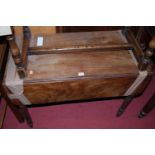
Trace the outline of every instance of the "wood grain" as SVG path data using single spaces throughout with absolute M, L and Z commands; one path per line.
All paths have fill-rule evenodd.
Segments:
M 31 35 L 33 36 L 44 35 L 51 35 L 55 33 L 56 33 L 56 27 L 54 26 L 29 26 Z M 24 38 L 23 30 L 23 26 L 13 26 L 13 30 L 15 39 L 19 49 L 22 50 L 23 36 Z
M 30 30 L 32 35 L 50 35 L 54 33 L 56 33 L 56 27 L 54 26 L 29 26 Z M 18 36 L 22 36 L 23 34 L 23 26 L 15 26 L 13 27 L 14 31 L 14 34 Z
M 39 47 L 29 48 L 28 53 L 30 55 L 41 55 L 50 54 L 65 53 L 82 52 L 90 52 L 99 51 L 97 50 L 105 52 L 110 51 L 115 51 L 128 50 L 132 50 L 133 48 L 134 47 L 130 44 L 126 43 L 123 44 L 107 45 L 82 45 L 76 46 L 72 45 L 69 47 L 65 47 L 61 48 L 63 47 L 58 48 L 60 47 L 55 48 L 51 47 L 42 48 L 41 46 L 41 48 Z
M 112 51 L 110 52 L 96 52 L 92 53 L 88 52 L 82 53 L 71 53 L 61 54 L 41 55 L 29 56 L 29 64 L 28 69 L 34 72 L 33 74 L 29 74 L 27 79 L 25 79 L 24 84 L 24 95 L 33 103 L 40 103 L 55 102 L 64 101 L 77 100 L 110 97 L 122 96 L 125 92 L 131 85 L 136 78 L 138 74 L 138 70 L 132 59 L 130 54 L 126 51 Z M 85 74 L 83 77 L 78 76 L 79 71 Z
M 126 38 L 128 39 L 129 43 L 131 43 L 133 45 L 134 49 L 133 51 L 138 63 L 138 66 L 140 70 L 147 70 L 145 69 L 147 68 L 143 69 L 143 63 L 142 58 L 144 55 L 141 48 L 140 47 L 132 32 L 129 30 L 126 32 Z
M 7 37 L 7 39 L 9 43 L 10 50 L 15 63 L 15 64 L 17 67 L 18 68 L 22 67 L 22 60 L 20 51 L 13 37 Z
M 24 83 L 24 95 L 29 99 L 32 104 L 45 103 L 51 102 L 70 101 L 74 100 L 91 99 L 110 97 L 123 96 L 123 95 L 133 82 L 135 80 L 136 76 L 127 76 L 129 77 L 111 78 L 92 78 L 77 80 L 72 80 L 57 82 L 53 83 L 49 82 L 31 83 Z
M 100 32 L 85 32 L 79 33 L 63 33 L 55 34 L 48 36 L 42 36 L 43 38 L 43 46 L 39 46 L 37 45 L 37 41 L 38 37 L 36 36 L 32 36 L 30 42 L 30 47 L 29 51 L 32 52 L 45 51 L 53 49 L 65 49 L 67 50 L 75 48 L 87 48 L 95 46 L 108 46 L 119 45 L 127 43 L 124 38 L 120 31 L 102 31 Z
M 70 53 L 42 55 L 37 55 L 29 56 L 28 59 L 29 62 L 27 67 L 28 71 L 26 80 L 32 81 L 37 80 L 53 80 L 64 79 L 68 78 L 77 77 L 80 72 L 84 72 L 84 77 L 91 76 L 104 76 L 117 77 L 121 75 L 138 75 L 138 69 L 133 60 L 129 52 L 127 51 L 111 51 L 107 52 L 97 51 L 99 52 L 94 52 L 74 53 Z
M 23 66 L 26 71 L 27 68 L 27 63 L 28 51 L 27 53 L 29 42 L 27 38 L 24 38 L 23 43 L 22 53 L 21 58 L 22 58 Z
M 2 45 L 0 43 L 0 47 L 3 46 L 4 47 L 0 49 L 0 53 L 2 52 L 3 55 L 4 53 L 3 58 L 4 59 L 0 59 L 0 65 L 1 63 L 0 68 L 0 92 L 3 97 L 5 100 L 7 104 L 10 108 L 14 114 L 15 116 L 19 121 L 19 122 L 23 122 L 24 121 L 22 117 L 21 113 L 19 113 L 19 112 L 12 101 L 10 99 L 7 94 L 10 93 L 4 83 L 3 83 L 5 79 L 5 74 L 4 70 L 5 71 L 8 58 L 8 54 L 9 50 L 8 46 L 7 46 L 5 41 L 3 45 L 3 42 Z
M 0 105 L 1 103 L 0 108 L 1 108 L 0 111 L 0 128 L 2 128 L 5 116 L 7 107 L 7 104 L 4 100 L 2 101 L 1 101 Z
M 137 77 L 138 73 L 138 68 L 135 64 L 131 55 L 126 49 L 130 48 L 134 48 L 136 52 L 135 55 L 138 60 L 141 55 L 141 51 L 135 40 L 130 32 L 128 36 L 128 42 L 124 35 L 119 31 L 104 31 L 96 32 L 62 33 L 55 34 L 56 32 L 56 27 L 54 31 L 50 31 L 51 27 L 30 27 L 31 35 L 28 53 L 33 55 L 28 56 L 27 76 L 24 80 L 24 95 L 34 104 L 38 103 L 59 102 L 63 101 L 80 100 L 100 98 L 123 96 L 124 94 L 134 81 Z M 38 36 L 43 36 L 43 46 L 38 46 L 37 43 Z M 141 85 L 135 93 L 140 92 L 143 88 Z M 113 48 L 116 50 L 109 50 Z
M 56 26 L 29 26 L 31 33 L 31 35 L 37 36 L 40 35 L 50 35 L 56 33 Z
M 14 35 L 17 36 L 23 36 L 23 26 L 13 26 Z
M 20 51 L 13 37 L 8 37 L 7 39 L 9 43 L 11 53 L 15 64 L 17 69 L 17 71 L 19 75 L 19 77 L 23 79 L 23 77 L 24 79 L 26 75 L 24 74 L 26 73 L 24 68 L 23 65 L 23 64 Z

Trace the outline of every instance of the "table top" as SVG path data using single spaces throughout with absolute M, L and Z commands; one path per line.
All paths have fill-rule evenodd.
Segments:
M 102 48 L 94 49 L 89 49 L 88 47 L 92 48 L 94 46 L 101 46 L 105 47 L 106 46 L 119 45 L 123 44 L 128 43 L 126 39 L 121 30 L 114 31 L 89 32 L 81 33 L 62 33 L 43 36 L 32 35 L 30 39 L 30 47 L 29 51 L 34 50 L 35 55 L 28 55 L 27 72 L 27 76 L 24 81 L 45 80 L 55 80 L 62 79 L 64 80 L 68 78 L 79 78 L 93 76 L 104 76 L 104 77 L 136 75 L 138 74 L 138 69 L 133 58 L 134 57 L 132 51 L 124 50 L 102 50 Z M 59 50 L 49 54 L 45 53 L 47 49 L 54 50 Z M 69 51 L 73 48 L 82 49 L 79 51 Z M 42 38 L 42 44 L 38 43 L 38 39 Z M 86 46 L 86 52 L 84 50 Z
M 126 50 L 122 50 L 124 51 L 112 51 L 104 52 L 100 51 L 96 52 L 68 53 L 57 54 L 35 55 L 29 56 L 28 59 L 28 65 L 27 67 L 28 75 L 25 80 L 53 80 L 60 79 L 84 77 L 95 76 L 114 77 L 119 76 L 137 75 L 138 73 L 138 69 L 132 57 L 130 52 Z

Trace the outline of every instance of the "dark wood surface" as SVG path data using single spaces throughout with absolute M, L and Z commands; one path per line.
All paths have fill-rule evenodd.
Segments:
M 57 102 L 75 100 L 77 100 L 112 97 L 123 96 L 128 89 L 134 81 L 138 75 L 138 68 L 135 63 L 130 53 L 126 50 L 122 49 L 110 50 L 113 46 L 122 46 L 128 43 L 121 31 L 103 31 L 97 32 L 66 33 L 54 34 L 44 36 L 43 46 L 39 47 L 37 45 L 37 39 L 38 35 L 31 35 L 30 45 L 29 52 L 33 52 L 32 55 L 28 55 L 27 77 L 24 80 L 24 95 L 33 103 L 35 103 L 42 102 L 40 103 Z M 137 42 L 133 41 L 133 36 L 134 35 L 130 34 L 129 39 L 137 50 Z M 109 47 L 109 50 L 103 50 L 101 46 L 105 47 Z M 141 50 L 138 49 L 139 55 L 140 55 Z M 81 49 L 80 51 L 76 51 L 75 49 Z M 48 54 L 45 52 L 50 51 Z M 56 50 L 58 48 L 58 53 Z M 54 52 L 51 50 L 55 50 Z M 86 51 L 83 49 L 87 49 Z
M 57 31 L 58 32 L 68 33 L 71 32 L 84 32 L 99 31 L 109 31 L 114 30 L 123 29 L 123 26 L 58 26 Z
M 0 111 L 0 128 L 2 128 L 4 119 L 6 112 L 7 105 L 5 101 L 3 101 L 3 103 L 1 103 L 2 101 L 4 99 L 1 100 L 1 96 L 2 94 L 3 96 L 3 93 L 1 89 L 2 81 L 4 74 L 3 76 L 4 72 L 4 68 L 3 70 L 4 64 L 4 59 L 5 61 L 7 54 L 6 56 L 5 52 L 7 48 L 7 44 L 3 41 L 0 41 L 0 99 L 1 101 L 0 101 L 0 104 L 1 104 L 0 107 L 1 108 Z
M 132 101 L 134 98 L 134 96 L 132 95 L 128 95 L 130 96 L 127 96 L 124 100 L 117 113 L 116 116 L 119 117 L 123 114 L 126 109 Z
M 24 94 L 31 102 L 35 104 L 40 103 L 56 102 L 63 101 L 79 100 L 84 99 L 91 99 L 109 97 L 123 96 L 125 92 L 130 86 L 136 78 L 136 76 L 128 76 L 128 77 L 108 78 L 92 78 L 76 80 L 61 81 L 52 83 L 51 81 L 49 82 L 44 82 L 24 83 Z
M 127 42 L 126 42 L 124 37 L 121 33 L 121 31 L 103 31 L 101 32 L 88 32 L 70 33 L 64 33 L 48 35 L 42 35 L 43 39 L 43 45 L 41 46 L 37 46 L 37 42 L 38 36 L 34 35 L 31 36 L 29 52 L 33 52 L 35 54 L 34 52 L 48 51 L 53 50 L 60 50 L 64 49 L 68 50 L 79 49 L 100 48 L 102 47 L 106 48 L 114 46 L 119 46 L 119 47 L 124 45 L 125 46 Z
M 0 42 L 0 68 L 2 68 L 2 65 L 5 53 L 2 51 L 5 51 L 6 47 L 6 44 L 1 44 Z
M 144 54 L 143 54 L 142 50 L 134 36 L 131 31 L 132 30 L 128 30 L 124 33 L 126 33 L 126 36 L 129 42 L 130 43 L 134 46 L 134 50 L 133 51 L 136 58 L 138 62 L 138 66 L 140 70 L 144 70 L 147 68 L 143 68 L 143 63 L 141 58 L 142 58 Z
M 102 52 L 96 51 L 94 52 L 72 53 L 55 54 L 43 55 L 37 55 L 29 56 L 29 62 L 27 68 L 27 72 L 28 70 L 27 77 L 23 80 L 28 81 L 40 81 L 51 80 L 52 83 L 52 81 L 63 80 L 71 78 L 81 78 L 80 74 L 81 72 L 85 75 L 82 76 L 83 78 L 88 77 L 96 76 L 109 77 L 113 77 L 113 78 L 121 76 L 126 76 L 126 77 L 131 75 L 136 76 L 138 75 L 138 69 L 133 60 L 129 52 L 127 51 L 114 51 Z
M 4 39 L 2 40 L 4 41 L 0 42 L 0 47 L 1 51 L 0 52 L 2 56 L 3 54 L 3 57 L 1 57 L 1 61 L 0 62 L 1 66 L 0 71 L 0 91 L 2 96 L 5 100 L 7 104 L 10 108 L 15 116 L 19 122 L 24 122 L 24 119 L 21 113 L 20 113 L 18 108 L 16 107 L 18 106 L 15 106 L 13 101 L 8 97 L 7 88 L 3 83 L 4 81 L 6 65 L 8 56 L 9 48 L 7 44 Z M 6 105 L 4 109 L 5 111 L 6 109 Z M 3 118 L 5 114 L 6 113 L 4 113 Z M 1 119 L 4 120 L 4 118 Z
M 7 40 L 9 44 L 10 50 L 11 53 L 15 64 L 17 69 L 18 75 L 19 73 L 20 78 L 23 78 L 21 79 L 25 78 L 26 74 L 25 76 L 25 71 L 22 58 L 20 50 L 13 36 L 9 36 L 8 38 L 7 36 Z
M 8 50 L 8 47 L 6 41 L 5 43 L 4 38 L 2 39 L 1 37 L 0 40 L 0 81 L 2 81 L 4 75 L 5 69 L 5 65 L 7 58 L 8 53 L 4 51 Z
M 43 27 L 30 27 L 31 32 L 30 43 L 28 46 L 27 42 L 23 43 L 25 41 L 24 36 L 20 35 L 21 31 L 21 27 L 18 27 L 18 32 L 16 29 L 16 34 L 19 34 L 15 37 L 20 50 L 23 45 L 23 59 L 25 61 L 27 47 L 29 46 L 27 55 L 27 74 L 24 80 L 24 95 L 29 99 L 32 104 L 45 103 L 81 100 L 104 98 L 123 96 L 124 94 L 133 83 L 138 75 L 139 69 L 135 64 L 133 59 L 127 49 L 134 49 L 134 53 L 140 65 L 142 61 L 139 59 L 143 54 L 133 35 L 129 33 L 128 41 L 126 41 L 125 36 L 119 31 L 113 31 L 103 32 L 103 30 L 111 30 L 118 29 L 115 27 L 96 27 L 90 27 L 90 29 L 85 27 L 69 27 L 71 28 L 64 27 L 59 29 L 59 33 L 56 33 L 56 28 L 46 27 L 47 33 L 43 33 Z M 14 107 L 18 114 L 22 114 L 20 118 L 26 119 L 31 124 L 32 122 L 26 109 L 23 107 L 18 106 L 19 110 Z M 129 96 L 120 108 L 124 111 L 133 98 Z M 37 46 L 37 36 L 43 36 L 43 46 Z M 144 87 L 142 84 L 134 93 L 134 95 L 142 91 Z M 148 80 L 145 80 L 145 86 L 147 85 Z M 97 32 L 85 32 L 94 30 Z M 77 32 L 79 33 L 72 33 Z
M 27 60 L 28 54 L 29 42 L 30 32 L 26 33 L 25 31 L 25 27 L 23 27 L 23 38 L 22 51 L 22 55 L 21 55 L 23 66 L 26 71 L 27 68 Z
M 149 114 L 154 108 L 155 106 L 155 92 L 152 96 L 144 106 L 140 112 L 139 114 L 139 118 L 142 118 Z
M 5 116 L 7 107 L 7 104 L 3 99 L 0 104 L 0 109 L 1 107 L 0 112 L 0 128 L 2 128 Z
M 72 53 L 55 54 L 47 55 L 37 55 L 29 56 L 28 72 L 28 76 L 24 81 L 24 95 L 33 103 L 43 103 L 54 102 L 75 100 L 86 99 L 101 98 L 110 97 L 123 96 L 123 95 L 135 80 L 138 74 L 138 69 L 128 51 L 116 51 L 100 52 L 96 51 L 94 52 Z M 82 76 L 77 76 L 81 72 L 85 74 Z
M 133 94 L 136 96 L 137 95 L 139 95 L 143 93 L 146 88 L 149 84 L 150 80 L 151 81 L 153 74 L 153 72 L 149 72 L 149 74 L 139 86 L 134 92 Z

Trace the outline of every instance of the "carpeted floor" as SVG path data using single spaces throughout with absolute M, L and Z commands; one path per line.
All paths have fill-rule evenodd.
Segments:
M 96 128 L 100 129 L 107 128 L 124 128 L 122 129 L 129 128 L 155 128 L 155 109 L 146 117 L 140 120 L 137 116 L 140 110 L 143 106 L 148 100 L 155 91 L 155 73 L 154 76 L 151 82 L 147 88 L 143 95 L 135 99 L 134 99 L 125 112 L 121 117 L 117 118 L 115 115 L 117 111 L 123 100 L 122 99 L 91 102 L 83 103 L 69 104 L 52 106 L 42 107 L 29 108 L 29 111 L 32 117 L 34 123 L 34 127 L 32 128 L 83 128 Z M 3 128 L 16 128 L 18 129 L 29 128 L 26 123 L 24 123 L 20 124 L 16 119 L 9 108 L 7 108 L 7 111 L 3 126 Z

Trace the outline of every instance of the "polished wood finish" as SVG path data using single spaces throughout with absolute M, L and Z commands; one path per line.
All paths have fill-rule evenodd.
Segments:
M 13 37 L 9 36 L 11 37 L 7 37 L 8 43 L 9 41 L 10 49 L 11 53 L 14 60 L 15 64 L 17 68 L 18 73 L 20 77 L 21 78 L 25 78 L 26 74 L 23 64 L 23 63 L 20 51 Z
M 125 92 L 130 86 L 136 78 L 138 74 L 138 69 L 128 51 L 110 51 L 106 52 L 100 51 L 95 51 L 93 52 L 79 52 L 55 54 L 43 55 L 35 55 L 29 56 L 29 63 L 27 68 L 28 70 L 27 78 L 24 79 L 24 94 L 32 103 L 36 103 L 40 102 L 42 103 L 62 101 L 71 100 L 76 100 L 85 99 L 98 98 L 122 96 Z M 41 91 L 44 90 L 44 93 Z
M 0 106 L 1 107 L 0 112 L 0 128 L 4 127 L 3 126 L 3 124 L 6 112 L 7 106 L 6 102 L 5 101 L 1 101 L 1 103 L 0 104 L 3 104 L 1 105 Z M 4 103 L 2 103 L 2 102 L 3 102 Z
M 24 93 L 32 103 L 39 102 L 39 100 L 42 102 L 49 102 L 71 100 L 75 100 L 95 98 L 99 98 L 118 96 L 123 96 L 125 92 L 131 85 L 138 75 L 138 69 L 134 62 L 130 53 L 123 48 L 134 48 L 134 53 L 137 59 L 141 56 L 142 52 L 135 39 L 133 35 L 130 31 L 127 31 L 125 36 L 119 31 L 107 31 L 103 32 L 101 31 L 99 32 L 65 33 L 47 35 L 43 35 L 43 46 L 37 46 L 37 38 L 38 36 L 31 33 L 30 42 L 28 52 L 28 58 L 27 75 L 24 81 Z M 89 86 L 94 90 L 94 88 L 101 89 L 102 95 L 96 96 L 97 92 L 90 92 L 91 89 L 87 89 L 84 87 Z M 45 87 L 45 95 L 42 99 L 42 101 L 40 97 L 37 101 L 35 98 L 36 94 L 42 96 L 41 91 L 44 89 L 41 87 Z M 78 90 L 80 92 L 83 87 L 85 90 L 82 95 L 78 94 Z M 60 93 L 64 91 L 64 98 L 59 97 Z M 78 87 L 77 94 L 73 95 L 72 94 Z M 108 89 L 109 85 L 114 85 L 114 88 Z M 51 94 L 55 94 L 54 90 L 58 90 L 57 91 L 56 95 L 49 95 Z M 136 94 L 141 91 L 140 87 L 138 91 L 134 93 Z M 98 88 L 101 87 L 100 83 L 103 83 L 103 88 Z M 118 90 L 118 92 L 112 91 L 112 89 Z M 91 79 L 93 81 L 92 86 L 90 81 Z M 123 84 L 118 85 L 118 82 Z M 127 37 L 128 41 L 124 38 Z M 72 87 L 73 84 L 76 88 Z M 123 78 L 123 81 L 119 80 Z M 65 88 L 61 88 L 62 85 Z M 34 91 L 30 91 L 31 88 Z M 116 50 L 111 50 L 114 48 Z M 107 91 L 105 94 L 105 89 Z
M 155 92 L 149 100 L 144 106 L 141 110 L 138 116 L 139 118 L 143 118 L 144 117 L 149 113 L 152 111 L 155 106 Z M 149 44 L 149 48 L 155 49 L 155 37 L 153 37 Z M 147 56 L 150 57 L 153 55 L 153 51 L 151 50 L 147 50 L 149 51 L 146 51 Z
M 23 34 L 23 26 L 14 26 L 12 30 L 13 30 L 13 33 L 15 37 L 17 36 L 21 36 L 22 38 Z
M 23 80 L 28 81 L 34 81 L 41 80 L 39 81 L 51 80 L 49 81 L 58 80 L 62 80 L 70 78 L 82 78 L 78 75 L 80 71 L 84 73 L 83 78 L 88 77 L 94 76 L 111 77 L 115 78 L 116 77 L 123 76 L 127 76 L 126 77 L 131 75 L 136 76 L 138 75 L 138 69 L 135 64 L 129 52 L 127 51 L 108 51 L 110 52 L 94 51 L 96 52 L 70 53 L 57 54 L 41 55 L 37 55 L 29 56 L 29 63 L 27 68 L 28 72 L 27 77 Z
M 29 26 L 30 32 L 31 30 L 31 35 L 37 35 L 35 36 L 42 35 L 49 35 L 57 33 L 56 32 L 56 26 Z
M 139 29 L 140 31 L 140 35 L 142 35 L 141 37 L 137 36 L 139 35 L 137 34 L 136 40 L 131 31 L 132 30 L 127 30 L 125 33 L 126 36 L 130 44 L 131 43 L 133 45 L 134 49 L 133 51 L 135 55 L 138 62 L 139 69 L 142 70 L 140 71 L 146 70 L 151 67 L 151 64 L 150 59 L 153 54 L 153 52 L 148 49 L 148 45 L 149 43 L 148 41 L 150 37 L 149 38 L 147 34 L 146 36 L 146 31 L 144 27 L 140 27 Z M 141 41 L 142 37 L 144 41 L 145 39 L 145 43 L 143 40 L 143 42 Z
M 146 70 L 151 67 L 151 59 L 150 59 L 153 54 L 153 51 L 148 49 L 148 51 L 147 49 L 144 53 L 144 57 L 143 55 L 142 60 L 141 70 Z
M 138 66 L 140 70 L 144 70 L 147 69 L 143 67 L 143 63 L 142 59 L 144 56 L 144 55 L 138 43 L 130 30 L 127 30 L 124 32 L 130 44 L 131 43 L 133 45 L 134 49 L 133 51 L 136 58 L 138 62 Z
M 28 110 L 26 106 L 21 103 L 20 102 L 19 109 L 20 111 L 27 123 L 30 128 L 34 127 L 33 126 L 33 122 Z
M 132 48 L 132 46 L 126 42 L 124 37 L 123 36 L 120 31 L 110 31 L 106 32 L 102 31 L 103 32 L 94 32 L 74 33 L 65 33 L 55 34 L 48 36 L 42 36 L 43 38 L 43 46 L 37 46 L 37 42 L 38 36 L 31 36 L 29 52 L 31 54 L 35 54 L 43 52 L 42 54 L 46 54 L 46 52 L 55 51 L 53 52 L 57 51 L 60 52 L 62 51 L 85 50 L 104 49 L 108 50 L 109 49 L 116 48 L 118 51 L 118 48 L 125 49 Z
M 149 45 L 150 48 L 155 49 L 155 35 L 150 42 Z
M 132 100 L 133 100 L 134 96 L 132 94 L 131 96 L 127 96 L 124 100 L 116 115 L 118 117 L 122 115 L 127 107 L 128 107 Z
M 18 106 L 15 105 L 13 101 L 9 98 L 7 93 L 5 92 L 7 92 L 5 86 L 1 84 L 3 83 L 0 83 L 0 91 L 5 100 L 6 100 L 7 104 L 8 105 L 15 116 L 20 123 L 24 122 L 24 117 L 23 117 L 21 112 L 19 110 Z
M 23 29 L 23 35 L 24 33 L 23 40 L 22 53 L 21 57 L 22 59 L 23 66 L 26 71 L 27 67 L 27 61 L 28 51 L 27 53 L 29 46 L 29 40 L 30 34 L 29 30 L 27 30 L 29 28 L 26 28 L 26 31 L 24 26 Z M 29 32 L 24 32 L 27 31 Z
M 111 97 L 123 96 L 125 92 L 130 86 L 133 82 L 135 80 L 136 76 L 129 76 L 127 77 L 107 78 L 97 78 L 97 77 L 85 79 L 67 80 L 66 81 L 52 82 L 52 80 L 48 82 L 44 82 L 24 83 L 24 95 L 29 99 L 32 104 L 43 103 L 55 102 L 79 100 L 89 99 L 93 99 Z
M 54 26 L 29 26 L 29 28 L 31 32 L 32 35 L 50 35 L 56 33 L 56 27 Z M 13 26 L 14 34 L 17 36 L 23 36 L 23 26 Z
M 19 122 L 24 122 L 24 119 L 22 115 L 19 111 L 19 110 L 15 104 L 14 106 L 14 102 L 8 97 L 7 89 L 5 85 L 3 83 L 4 76 L 4 72 L 6 67 L 6 63 L 8 55 L 8 52 L 9 50 L 6 42 L 1 43 L 3 44 L 0 43 L 0 51 L 1 55 L 3 55 L 2 59 L 3 57 L 3 59 L 0 60 L 0 65 L 1 63 L 0 68 L 1 66 L 0 71 L 0 91 L 2 96 L 5 100 L 7 104 L 10 108 L 15 116 Z
M 2 43 L 0 40 L 0 85 L 3 85 L 2 84 L 2 80 L 4 72 L 4 68 L 3 70 L 4 64 L 4 60 L 6 60 L 6 56 L 7 56 L 5 52 L 7 48 L 7 46 L 6 42 L 3 41 Z M 0 100 L 2 101 L 0 101 L 2 105 L 0 105 L 0 109 L 1 107 L 0 112 L 0 128 L 4 127 L 3 126 L 3 124 L 6 112 L 7 106 L 6 102 L 1 97 L 3 94 L 3 92 L 1 90 L 1 86 L 0 87 Z
M 71 29 L 69 33 L 65 33 L 64 28 L 59 28 L 59 34 L 57 27 L 54 32 L 48 29 L 50 28 L 45 27 L 45 32 L 43 31 L 44 27 L 38 27 L 36 30 L 35 27 L 30 27 L 29 35 L 27 38 L 27 33 L 23 35 L 15 36 L 19 50 L 22 48 L 22 54 L 21 59 L 24 65 L 27 74 L 23 80 L 24 84 L 23 86 L 24 90 L 23 95 L 33 104 L 57 103 L 67 101 L 75 101 L 105 98 L 118 97 L 123 96 L 136 79 L 139 74 L 139 71 L 147 70 L 150 74 L 135 91 L 124 99 L 125 100 L 118 111 L 117 116 L 121 115 L 135 96 L 140 94 L 146 86 L 149 80 L 148 77 L 153 76 L 150 67 L 149 69 L 150 62 L 144 67 L 144 62 L 142 58 L 148 57 L 148 55 L 144 55 L 137 41 L 131 31 L 125 30 L 124 36 L 121 31 L 108 31 L 84 32 L 74 33 Z M 33 123 L 29 114 L 25 106 L 24 106 L 19 103 L 15 106 L 18 107 L 18 111 L 31 127 Z M 37 44 L 38 37 L 43 37 L 43 46 L 37 45 Z M 20 35 L 21 30 L 20 26 L 17 31 Z M 138 67 L 135 62 L 134 55 L 138 62 Z
M 39 48 L 38 47 L 30 48 L 29 49 L 28 54 L 31 55 L 38 55 L 51 54 L 64 53 L 81 52 L 89 52 L 87 51 L 91 52 L 95 50 L 98 51 L 106 52 L 107 51 L 113 51 L 128 50 L 132 49 L 132 45 L 127 43 L 125 43 L 123 44 L 107 45 L 92 45 L 94 46 L 90 45 L 82 46 L 82 45 L 66 47 L 65 48 L 61 47 L 49 47 L 43 48 L 45 47 L 41 48 L 43 47 Z
M 5 49 L 6 51 L 7 45 L 6 43 L 2 44 L 0 42 L 0 69 L 2 69 L 3 65 L 3 61 L 5 58 L 5 51 L 4 53 Z M 1 80 L 1 75 L 0 78 Z M 1 74 L 2 74 L 2 73 L 1 72 Z

